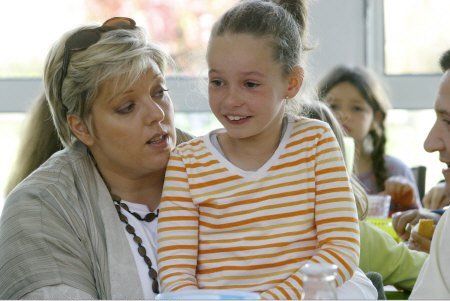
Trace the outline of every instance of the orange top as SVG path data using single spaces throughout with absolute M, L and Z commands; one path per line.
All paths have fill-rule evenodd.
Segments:
M 298 120 L 290 120 L 279 146 L 271 158 L 258 171 L 244 171 L 233 165 L 212 145 L 209 135 L 181 144 L 172 154 L 167 169 L 158 225 L 159 240 L 158 263 L 162 291 L 175 291 L 185 289 L 231 289 L 260 292 L 265 299 L 297 299 L 301 298 L 302 284 L 298 271 L 307 261 L 332 263 L 338 266 L 337 285 L 341 284 L 352 276 L 359 260 L 359 232 L 356 208 L 341 152 L 328 124 L 315 120 L 302 118 Z

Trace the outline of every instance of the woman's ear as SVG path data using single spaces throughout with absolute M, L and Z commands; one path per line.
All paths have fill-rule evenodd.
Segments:
M 67 116 L 67 121 L 70 128 L 73 134 L 82 142 L 87 146 L 89 146 L 93 145 L 94 141 L 92 134 L 90 133 L 88 128 L 85 124 L 83 120 L 78 116 L 72 114 Z
M 287 89 L 286 98 L 292 98 L 296 96 L 301 88 L 303 83 L 304 75 L 304 69 L 298 65 L 293 68 L 293 69 L 288 76 L 288 84 Z

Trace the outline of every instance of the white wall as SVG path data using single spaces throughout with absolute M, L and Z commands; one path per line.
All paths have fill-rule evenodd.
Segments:
M 310 53 L 309 61 L 311 72 L 317 81 L 319 79 L 332 68 L 338 64 L 365 65 L 365 26 L 364 15 L 365 9 L 364 5 L 365 1 L 361 0 L 312 0 L 310 8 L 310 28 L 311 42 L 317 46 Z

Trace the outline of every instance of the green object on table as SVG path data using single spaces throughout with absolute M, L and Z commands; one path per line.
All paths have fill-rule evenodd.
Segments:
M 387 301 L 388 300 L 408 300 L 410 293 L 409 291 L 386 291 L 385 293 Z
M 374 225 L 380 229 L 387 233 L 391 236 L 398 242 L 402 241 L 401 240 L 393 228 L 392 223 L 392 218 L 379 218 L 370 217 L 366 218 L 366 221 Z

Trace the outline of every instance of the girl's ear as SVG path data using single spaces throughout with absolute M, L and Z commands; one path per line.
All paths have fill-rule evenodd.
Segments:
M 380 124 L 381 123 L 383 122 L 383 117 L 384 119 L 383 113 L 380 111 L 376 111 L 374 114 L 374 121 L 375 121 Z
M 288 76 L 288 84 L 287 89 L 286 98 L 292 98 L 296 96 L 301 88 L 303 83 L 304 75 L 304 69 L 301 67 L 297 65 L 293 69 Z
M 82 119 L 78 116 L 72 114 L 67 116 L 67 121 L 70 128 L 73 134 L 82 142 L 87 146 L 92 146 L 94 142 L 93 136 L 92 135 Z
M 372 122 L 371 129 L 375 130 L 379 135 L 381 131 L 381 126 L 384 117 L 382 112 L 380 111 L 376 111 L 374 114 L 373 120 Z

